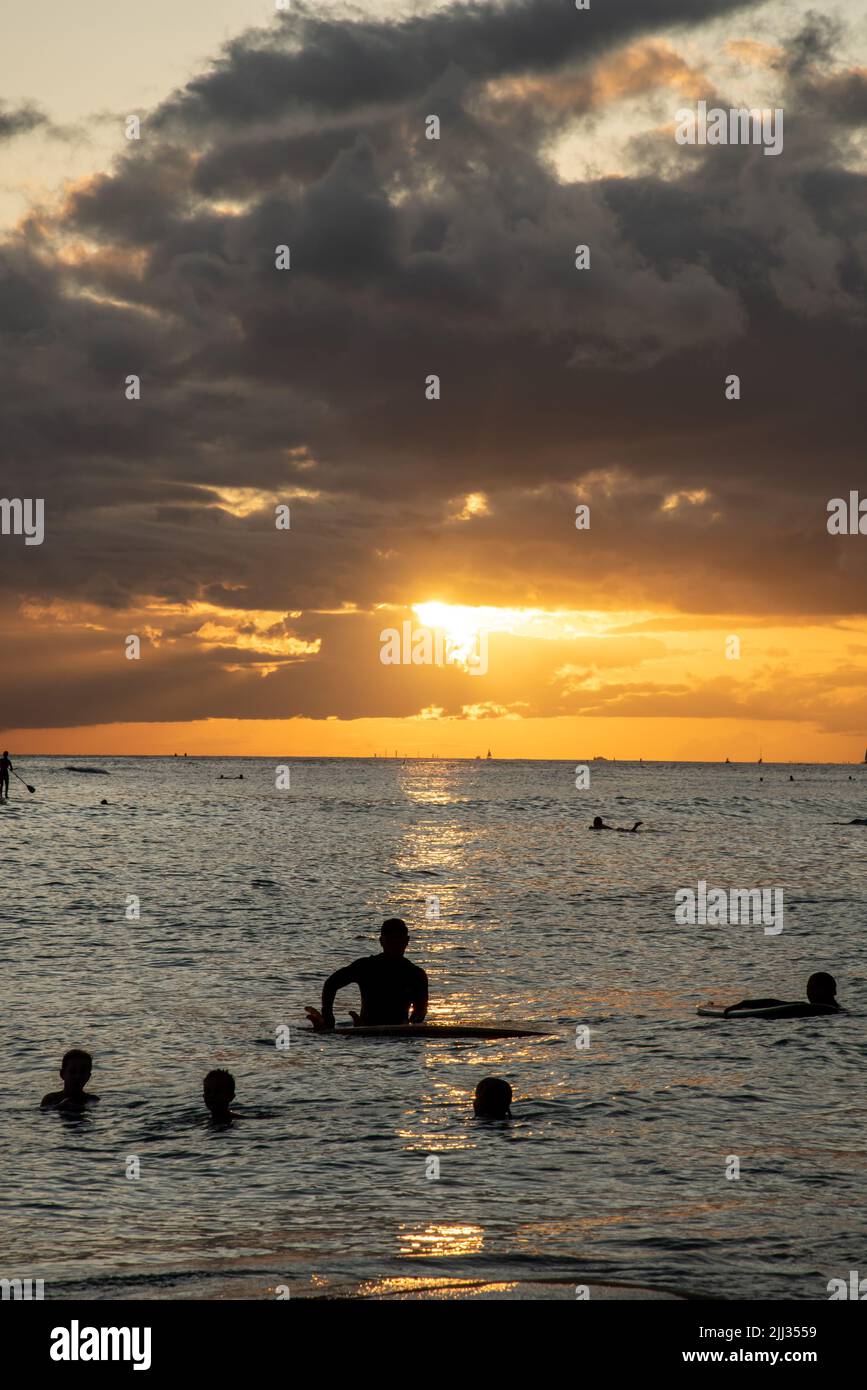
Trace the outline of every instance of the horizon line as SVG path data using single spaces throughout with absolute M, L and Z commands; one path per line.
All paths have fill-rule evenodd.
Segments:
M 837 761 L 780 759 L 775 761 L 749 759 L 633 758 L 619 758 L 602 755 L 590 757 L 537 757 L 530 755 L 520 756 L 452 755 L 395 753 L 391 754 L 335 754 L 297 753 L 252 754 L 234 753 L 217 754 L 195 753 L 69 753 L 24 752 L 16 753 L 16 758 L 73 759 L 100 759 L 233 760 L 301 760 L 398 762 L 415 761 L 518 762 L 585 763 L 604 762 L 625 765 L 655 765 L 688 764 L 711 766 L 789 766 L 866 767 L 867 760 Z

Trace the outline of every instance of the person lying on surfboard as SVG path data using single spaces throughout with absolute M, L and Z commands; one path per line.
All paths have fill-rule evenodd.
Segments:
M 428 980 L 425 971 L 404 958 L 410 935 L 402 919 L 389 919 L 383 922 L 379 938 L 382 949 L 381 955 L 360 958 L 348 966 L 333 973 L 323 984 L 321 1012 L 308 1006 L 305 1011 L 316 1031 L 329 1031 L 335 1028 L 333 1006 L 336 992 L 350 984 L 357 984 L 361 994 L 361 1015 L 350 1011 L 354 1024 L 364 1026 L 422 1023 L 426 1015 L 428 1004 Z
M 636 821 L 631 828 L 623 827 L 612 827 L 607 825 L 603 820 L 601 816 L 595 816 L 593 824 L 588 828 L 595 831 L 606 830 L 615 831 L 621 833 L 635 833 L 642 824 L 642 821 Z
M 724 1015 L 740 1010 L 773 1008 L 777 1010 L 776 1017 L 805 1017 L 818 1016 L 843 1011 L 836 999 L 836 981 L 829 973 L 817 972 L 810 976 L 807 983 L 807 1002 L 799 1001 L 790 1002 L 772 998 L 745 1000 L 725 1008 Z

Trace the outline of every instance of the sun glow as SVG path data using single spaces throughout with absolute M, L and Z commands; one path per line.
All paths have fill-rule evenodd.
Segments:
M 453 661 L 467 662 L 476 651 L 480 634 L 496 632 L 514 632 L 526 615 L 517 610 L 496 608 L 488 606 L 474 607 L 463 605 L 450 605 L 437 600 L 413 605 L 413 610 L 424 626 L 445 634 Z
M 454 605 L 435 600 L 412 605 L 413 611 L 424 626 L 443 632 L 456 656 L 474 652 L 480 634 L 504 633 L 517 637 L 544 640 L 559 640 L 590 636 L 603 637 L 621 627 L 645 621 L 655 616 L 648 611 L 603 613 L 596 611 L 545 610 L 534 608 L 503 608 L 491 606 Z

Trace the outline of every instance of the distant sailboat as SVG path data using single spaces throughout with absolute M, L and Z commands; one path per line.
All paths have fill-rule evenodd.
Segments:
M 490 749 L 490 747 L 487 752 L 486 759 L 487 760 L 491 760 L 492 758 L 492 753 Z

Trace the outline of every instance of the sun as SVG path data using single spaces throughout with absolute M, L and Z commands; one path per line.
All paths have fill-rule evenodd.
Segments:
M 454 605 L 435 600 L 413 604 L 413 611 L 424 626 L 443 633 L 447 641 L 451 660 L 466 665 L 477 653 L 481 634 L 488 635 L 494 632 L 516 632 L 524 615 L 517 610 L 485 606 Z

